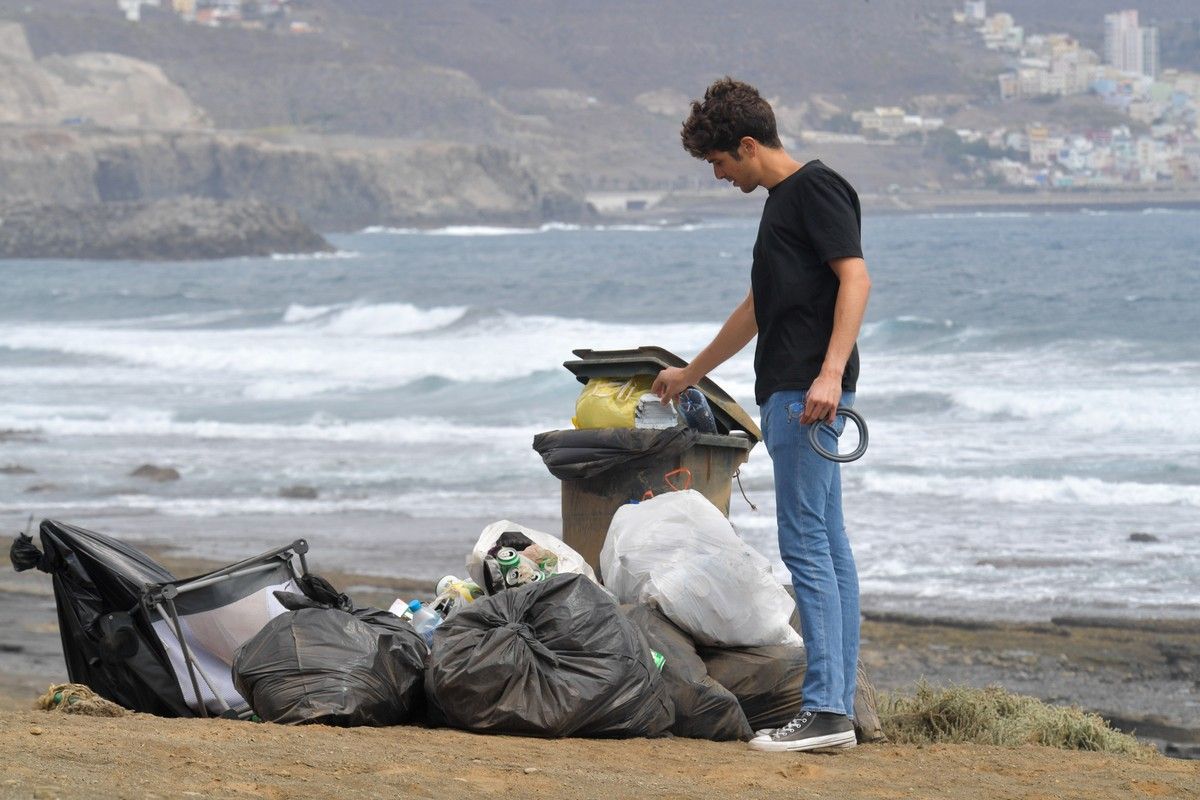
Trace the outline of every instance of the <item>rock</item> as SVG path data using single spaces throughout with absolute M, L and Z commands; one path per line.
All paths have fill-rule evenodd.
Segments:
M 526 767 L 523 771 L 526 775 L 539 773 L 541 769 L 534 767 Z
M 26 493 L 40 493 L 59 490 L 61 487 L 52 483 L 41 483 L 28 486 L 25 490 Z
M 1158 537 L 1152 534 L 1144 532 L 1135 532 L 1130 534 L 1129 539 L 1130 542 L 1147 543 L 1159 542 L 1161 540 Z
M 36 442 L 43 440 L 35 431 L 18 429 L 0 429 L 0 442 L 18 441 L 29 442 Z
M 179 480 L 181 476 L 179 472 L 173 467 L 163 467 L 151 464 L 144 464 L 129 473 L 130 477 L 140 478 L 156 482 L 166 482 Z
M 74 205 L 39 203 L 16 203 L 0 208 L 0 258 L 66 258 L 152 260 L 191 260 L 280 253 L 331 252 L 334 248 L 299 219 L 294 211 L 252 200 L 226 201 L 189 197 L 181 197 L 150 202 L 106 202 Z
M 11 465 L 0 466 L 0 474 L 9 475 L 29 475 L 36 474 L 35 470 L 20 465 L 10 464 Z
M 305 485 L 295 485 L 279 489 L 279 497 L 291 499 L 316 499 L 318 496 L 318 490 L 313 487 Z
M 57 128 L 0 130 L 0 175 L 5 176 L 3 201 L 66 205 L 126 202 L 143 204 L 164 198 L 192 196 L 225 201 L 254 201 L 295 210 L 303 222 L 320 230 L 357 230 L 369 225 L 432 226 L 451 224 L 536 225 L 546 221 L 575 221 L 588 218 L 582 187 L 573 179 L 514 150 L 494 146 L 382 139 L 368 146 L 340 140 L 300 140 L 285 144 L 235 132 L 166 132 L 69 129 Z M 322 248 L 314 244 L 299 249 L 276 247 L 273 252 L 312 252 Z M 187 254 L 183 258 L 207 257 Z

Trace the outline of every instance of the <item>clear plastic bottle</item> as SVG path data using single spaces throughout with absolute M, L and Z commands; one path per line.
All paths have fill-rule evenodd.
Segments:
M 423 606 L 419 600 L 412 600 L 408 605 L 413 614 L 412 624 L 415 631 L 423 637 L 428 647 L 432 647 L 433 635 L 435 629 L 444 621 L 441 615 L 428 606 Z

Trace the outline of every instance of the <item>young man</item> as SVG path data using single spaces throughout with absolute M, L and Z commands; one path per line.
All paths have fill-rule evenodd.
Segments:
M 836 417 L 836 407 L 853 403 L 859 364 L 856 342 L 871 285 L 860 244 L 860 205 L 851 184 L 819 161 L 797 162 L 781 146 L 772 109 L 754 87 L 727 77 L 709 86 L 702 102 L 695 102 L 682 130 L 683 148 L 713 165 L 714 175 L 749 193 L 761 186 L 768 190 L 753 254 L 750 292 L 731 314 L 711 343 L 686 367 L 665 369 L 655 378 L 653 392 L 671 399 L 743 348 L 757 333 L 755 393 L 768 452 L 773 459 L 780 554 L 792 577 L 808 656 L 801 713 L 784 727 L 751 740 L 751 748 L 770 751 L 853 747 L 856 741 L 852 722 L 859 640 L 858 578 L 842 515 L 839 465 L 816 454 L 808 440 L 809 426 L 826 420 L 840 432 L 843 421 Z M 836 450 L 836 434 L 827 428 L 821 434 L 825 450 Z

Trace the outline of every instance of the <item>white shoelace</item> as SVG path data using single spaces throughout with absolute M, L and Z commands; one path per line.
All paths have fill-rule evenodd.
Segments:
M 782 738 L 787 736 L 805 724 L 812 715 L 811 711 L 804 711 L 800 715 L 789 722 L 775 733 L 773 738 Z

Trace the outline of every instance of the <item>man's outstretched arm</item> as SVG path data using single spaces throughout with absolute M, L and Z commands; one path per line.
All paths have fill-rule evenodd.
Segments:
M 810 424 L 819 420 L 834 421 L 841 396 L 844 370 L 858 336 L 868 299 L 871 283 L 866 264 L 862 258 L 833 259 L 828 264 L 838 277 L 840 283 L 835 306 L 832 334 L 821 371 L 808 390 L 801 423 Z
M 664 403 L 678 397 L 680 393 L 698 382 L 712 370 L 741 350 L 757 333 L 752 290 L 741 303 L 735 308 L 712 341 L 685 367 L 669 367 L 662 370 L 655 379 L 651 391 L 663 399 Z

